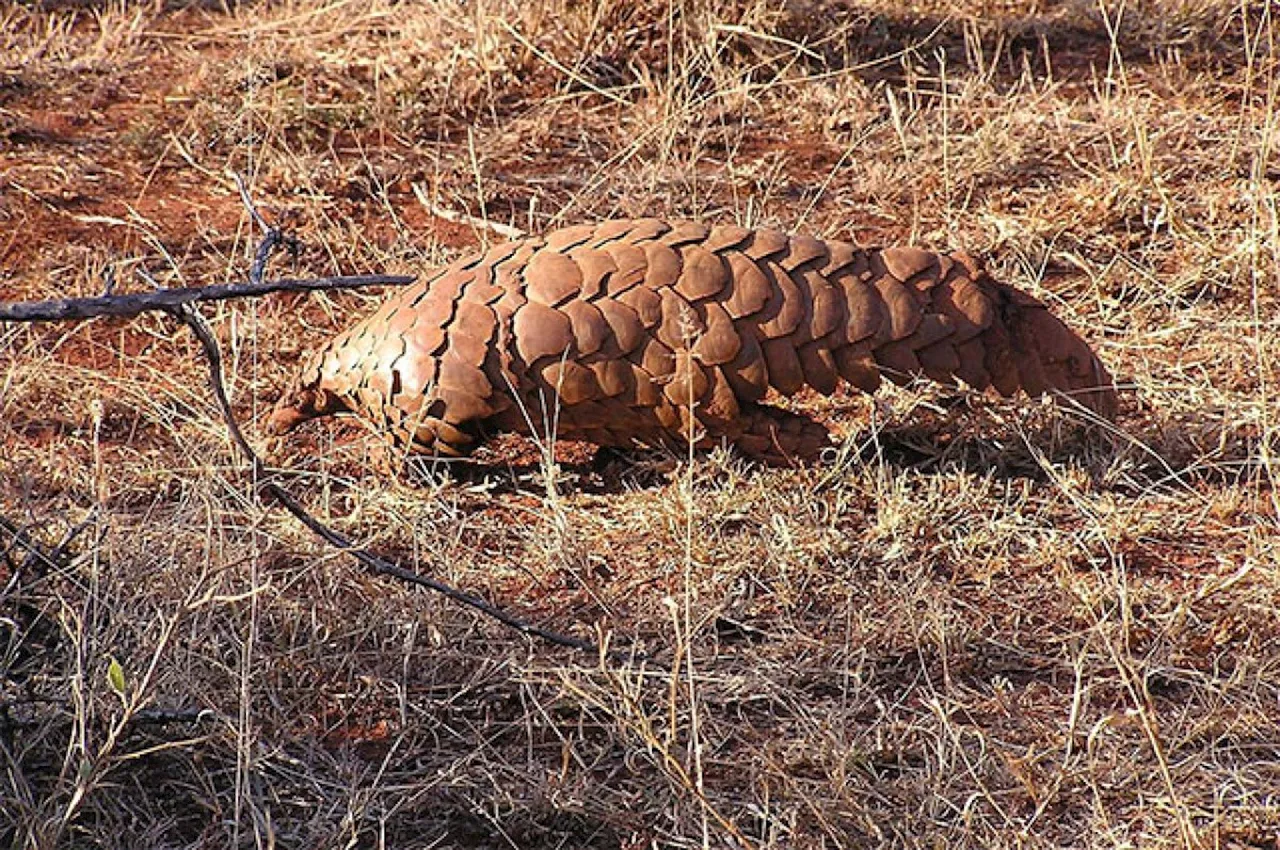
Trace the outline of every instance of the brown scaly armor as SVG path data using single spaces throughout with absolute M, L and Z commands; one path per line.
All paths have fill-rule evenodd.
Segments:
M 281 433 L 312 417 L 352 410 L 384 428 L 398 445 L 442 456 L 463 456 L 484 436 L 497 432 L 546 433 L 608 446 L 714 444 L 724 439 L 749 456 L 769 461 L 814 457 L 829 442 L 826 428 L 811 419 L 762 403 L 770 390 L 787 397 L 807 386 L 829 395 L 841 380 L 873 393 L 883 376 L 902 384 L 917 375 L 1012 395 L 1021 389 L 1033 397 L 1054 390 L 1103 417 L 1113 418 L 1117 401 L 1111 378 L 1087 344 L 1033 297 L 990 278 L 971 257 L 909 248 L 869 249 L 770 230 L 641 219 L 578 226 L 500 245 L 436 271 L 390 298 L 373 314 L 339 335 L 312 357 L 271 417 L 272 429 Z

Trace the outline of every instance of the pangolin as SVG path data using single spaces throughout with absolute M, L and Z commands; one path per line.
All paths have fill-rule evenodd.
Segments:
M 1102 417 L 1113 418 L 1117 401 L 1112 380 L 1089 346 L 1030 295 L 992 279 L 965 253 L 944 254 L 908 247 L 874 249 L 760 228 L 643 219 L 603 221 L 501 244 L 440 269 L 401 291 L 314 354 L 271 416 L 270 429 L 280 434 L 313 417 L 353 410 L 385 430 L 401 449 L 443 456 L 463 456 L 490 433 L 511 432 L 587 440 L 603 446 L 732 444 L 745 455 L 768 462 L 814 458 L 828 443 L 828 429 L 812 419 L 764 403 L 771 392 L 788 397 L 806 387 L 830 395 L 842 380 L 869 393 L 886 377 L 901 384 L 917 376 L 1013 395 L 1020 389 L 1033 397 L 1054 390 Z

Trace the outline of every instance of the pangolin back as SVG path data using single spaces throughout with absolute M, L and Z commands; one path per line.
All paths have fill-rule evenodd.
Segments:
M 1111 378 L 1089 347 L 1033 297 L 989 278 L 971 257 L 909 248 L 861 249 L 849 243 L 757 229 L 644 219 L 605 221 L 502 244 L 435 272 L 388 298 L 375 313 L 334 338 L 305 365 L 295 389 L 278 403 L 271 425 L 279 433 L 315 416 L 351 409 L 385 429 L 396 443 L 417 451 L 457 457 L 493 432 L 550 433 L 610 446 L 731 442 L 749 456 L 770 460 L 814 456 L 827 442 L 827 430 L 816 422 L 762 403 L 771 390 L 788 397 L 806 386 L 829 395 L 842 380 L 871 393 L 885 376 L 901 384 L 918 375 L 1012 395 L 1021 389 L 1033 397 L 1054 390 L 1106 418 L 1114 416 L 1116 400 Z

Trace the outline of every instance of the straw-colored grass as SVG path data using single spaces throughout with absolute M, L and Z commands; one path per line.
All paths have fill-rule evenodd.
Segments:
M 876 243 L 908 241 L 987 254 L 1002 277 L 1039 295 L 1091 341 L 1125 386 L 1117 428 L 1091 432 L 1054 407 L 926 387 L 799 402 L 831 421 L 844 449 L 822 466 L 761 470 L 723 451 L 693 458 L 640 455 L 592 465 L 584 448 L 502 442 L 478 469 L 399 478 L 380 473 L 378 437 L 341 422 L 312 426 L 273 457 L 306 473 L 290 485 L 316 513 L 359 540 L 556 628 L 648 651 L 654 662 L 609 665 L 537 644 L 423 592 L 370 576 L 255 500 L 212 402 L 197 344 L 169 318 L 0 328 L 0 514 L 50 548 L 84 522 L 63 563 L 45 566 L 12 547 L 0 562 L 0 832 L 14 847 L 1275 847 L 1280 840 L 1280 317 L 1279 118 L 1275 7 L 1245 0 L 769 3 L 764 0 L 286 3 L 44 3 L 0 7 L 0 299 L 97 293 L 108 270 L 129 289 L 141 265 L 172 286 L 242 279 L 255 237 L 228 172 L 244 173 L 259 204 L 308 246 L 279 273 L 419 272 L 497 237 L 464 216 L 535 230 L 607 216 L 648 214 L 765 224 Z M 227 352 L 228 387 L 251 436 L 303 352 L 370 307 L 376 294 L 280 296 L 205 309 Z M 207 712 L 198 722 L 157 723 L 156 709 Z

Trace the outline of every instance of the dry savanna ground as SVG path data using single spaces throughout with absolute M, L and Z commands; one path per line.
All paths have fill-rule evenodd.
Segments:
M 588 448 L 502 440 L 476 466 L 408 476 L 379 471 L 379 438 L 347 420 L 311 424 L 287 444 L 270 445 L 261 420 L 304 353 L 375 303 L 379 292 L 279 295 L 203 308 L 225 351 L 228 388 L 238 417 L 311 511 L 362 543 L 558 630 L 649 655 L 613 661 L 541 644 L 427 592 L 370 574 L 253 493 L 212 399 L 198 344 L 169 317 L 0 327 L 0 830 L 11 847 L 1254 847 L 1280 847 L 1280 403 L 1278 76 L 1274 8 L 1255 0 L 973 0 L 804 2 L 800 0 L 113 3 L 80 1 L 0 6 L 0 300 L 144 289 L 138 269 L 173 287 L 244 280 L 256 236 L 231 177 L 241 173 L 264 213 L 302 238 L 302 252 L 275 260 L 273 275 L 422 271 L 497 238 L 485 221 L 531 230 L 612 216 L 687 217 L 978 252 L 1006 279 L 1038 295 L 1092 342 L 1124 386 L 1116 427 L 1092 428 L 1055 406 L 926 385 L 798 400 L 833 424 L 843 448 L 820 465 L 760 469 L 723 450 L 688 458 L 649 452 L 595 459 Z

